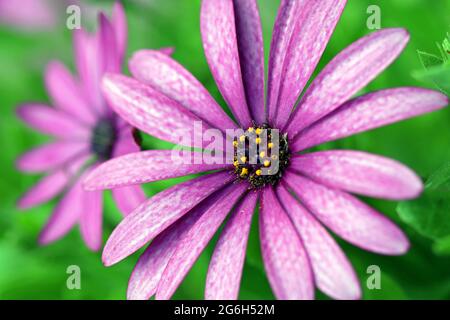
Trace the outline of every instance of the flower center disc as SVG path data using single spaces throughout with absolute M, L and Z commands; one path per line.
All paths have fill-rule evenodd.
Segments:
M 259 189 L 269 184 L 276 185 L 280 180 L 285 169 L 288 167 L 290 155 L 287 134 L 280 135 L 279 130 L 270 128 L 268 125 L 250 127 L 244 134 L 234 139 L 233 143 L 234 149 L 234 172 L 239 180 L 247 180 L 251 189 Z
M 92 135 L 91 148 L 92 151 L 99 159 L 104 160 L 111 158 L 112 153 L 114 145 L 116 138 L 116 131 L 114 125 L 110 119 L 100 119 L 94 128 Z

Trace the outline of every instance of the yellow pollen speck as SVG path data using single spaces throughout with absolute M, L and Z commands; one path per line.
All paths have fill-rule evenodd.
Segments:
M 256 144 L 260 144 L 261 142 L 261 138 L 256 138 L 255 140 Z
M 261 158 L 264 158 L 265 156 L 265 152 L 263 151 L 261 151 L 260 154 L 259 154 Z
M 273 146 L 273 143 L 268 143 L 268 147 L 270 150 Z
M 269 160 L 265 160 L 264 162 L 264 166 L 267 167 L 269 167 L 271 163 Z
M 234 161 L 234 166 L 237 167 L 239 166 L 239 162 L 238 161 Z
M 262 132 L 263 131 L 259 128 L 258 127 L 255 131 L 257 135 L 260 135 Z
M 248 169 L 247 168 L 243 168 L 240 175 L 243 176 L 247 175 L 248 173 Z
M 246 163 L 247 159 L 247 157 L 246 156 L 242 156 L 240 159 L 242 163 Z
M 241 142 L 244 142 L 246 137 L 244 136 L 246 135 L 241 135 L 239 139 Z
M 233 146 L 236 147 L 238 146 L 238 142 L 237 141 L 233 141 Z
M 260 176 L 262 174 L 262 170 L 258 169 L 259 170 L 256 170 L 255 174 L 256 172 L 256 175 Z
M 249 127 L 248 129 L 248 133 L 249 131 L 250 133 L 254 131 L 254 128 L 253 127 Z

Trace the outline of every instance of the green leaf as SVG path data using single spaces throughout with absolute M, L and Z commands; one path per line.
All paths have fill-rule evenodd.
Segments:
M 444 192 L 448 191 L 450 194 L 450 162 L 448 162 L 437 171 L 433 174 L 430 177 L 426 182 L 426 188 L 430 190 L 441 190 Z
M 445 38 L 442 45 L 442 47 L 444 60 L 448 61 L 450 58 L 450 35 L 448 32 L 446 40 Z
M 401 203 L 397 206 L 397 211 L 401 219 L 406 223 L 412 227 L 423 236 L 436 240 L 443 237 L 450 235 L 450 196 L 444 197 L 439 193 L 427 191 L 419 198 L 415 200 Z
M 428 53 L 423 51 L 417 50 L 421 62 L 426 69 L 443 64 L 444 61 L 436 55 Z
M 408 298 L 402 287 L 388 274 L 385 272 L 381 272 L 381 289 L 374 289 L 370 290 L 364 282 L 362 283 L 363 293 L 364 299 L 371 300 L 389 300 L 393 299 L 400 300 L 404 300 L 408 299 Z
M 447 237 L 437 240 L 433 245 L 433 252 L 438 255 L 450 255 L 450 236 L 447 236 Z
M 425 70 L 417 71 L 413 72 L 413 76 L 419 80 L 427 82 L 432 82 L 442 90 L 448 94 L 450 93 L 450 62 L 448 62 L 443 64 L 430 67 Z

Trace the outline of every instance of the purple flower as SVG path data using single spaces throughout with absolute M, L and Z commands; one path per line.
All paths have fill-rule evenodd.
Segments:
M 117 3 L 114 7 L 113 16 L 111 22 L 101 13 L 99 17 L 100 28 L 97 34 L 90 35 L 81 30 L 77 31 L 74 36 L 75 60 L 79 77 L 75 79 L 61 62 L 50 62 L 45 75 L 46 87 L 54 103 L 55 108 L 37 103 L 32 103 L 21 106 L 18 110 L 19 117 L 35 130 L 55 137 L 54 141 L 27 152 L 17 160 L 17 166 L 21 171 L 33 173 L 46 172 L 45 176 L 19 200 L 19 207 L 23 209 L 29 208 L 45 202 L 60 194 L 64 194 L 38 239 L 41 244 L 46 244 L 56 240 L 66 234 L 75 224 L 79 222 L 82 235 L 89 248 L 97 251 L 102 245 L 102 191 L 86 192 L 81 185 L 81 178 L 87 175 L 94 168 L 106 160 L 132 152 L 137 152 L 140 148 L 134 143 L 132 128 L 115 114 L 103 98 L 100 88 L 101 77 L 106 72 L 120 72 L 126 45 L 127 31 L 125 14 L 121 5 Z M 140 186 L 130 186 L 113 190 L 113 194 L 118 206 L 125 215 L 130 212 L 146 198 Z
M 257 1 L 203 0 L 201 12 L 201 31 L 206 57 L 215 80 L 237 123 L 232 121 L 197 80 L 179 64 L 167 56 L 155 51 L 138 51 L 130 61 L 130 70 L 137 80 L 109 73 L 104 79 L 103 88 L 111 106 L 132 125 L 163 140 L 178 143 L 180 130 L 193 137 L 195 121 L 203 121 L 203 131 L 214 127 L 222 131 L 239 127 L 251 131 L 280 129 L 280 171 L 276 175 L 258 176 L 258 166 L 238 162 L 234 164 L 175 164 L 170 161 L 171 151 L 148 151 L 127 155 L 103 164 L 88 177 L 85 186 L 90 189 L 109 188 L 153 181 L 207 171 L 213 172 L 174 186 L 150 198 L 122 221 L 111 235 L 104 249 L 103 260 L 106 266 L 114 264 L 151 242 L 137 263 L 129 282 L 128 299 L 145 299 L 155 295 L 158 300 L 170 298 L 209 241 L 230 213 L 216 246 L 207 275 L 205 297 L 209 299 L 236 299 L 238 294 L 249 230 L 255 206 L 260 202 L 259 221 L 263 260 L 272 289 L 278 299 L 313 299 L 315 286 L 332 298 L 355 299 L 362 295 L 353 267 L 326 228 L 358 247 L 381 254 L 396 255 L 405 253 L 409 245 L 407 238 L 391 221 L 356 198 L 351 193 L 385 199 L 407 199 L 417 197 L 422 190 L 422 182 L 411 170 L 395 161 L 361 152 L 343 150 L 305 153 L 308 148 L 442 108 L 448 104 L 447 98 L 438 92 L 417 88 L 389 89 L 350 99 L 398 56 L 408 41 L 408 33 L 402 29 L 385 29 L 366 36 L 345 49 L 326 66 L 297 102 L 320 58 L 344 8 L 346 1 L 327 0 L 319 1 L 282 0 L 275 24 L 269 62 L 267 96 L 265 100 L 263 44 Z

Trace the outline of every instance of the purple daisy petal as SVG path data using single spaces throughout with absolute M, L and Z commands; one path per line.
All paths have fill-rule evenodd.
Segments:
M 67 168 L 59 169 L 49 174 L 43 178 L 34 186 L 23 195 L 18 202 L 18 207 L 21 209 L 27 209 L 46 202 L 50 200 L 63 191 L 65 187 L 69 184 L 71 180 L 78 171 L 88 159 L 88 155 L 73 161 Z
M 223 188 L 210 196 L 174 223 L 168 228 L 159 234 L 152 242 L 140 257 L 134 269 L 129 281 L 127 294 L 127 298 L 131 300 L 143 300 L 148 299 L 155 294 L 162 275 L 170 259 L 177 248 L 179 242 L 188 232 L 204 213 L 208 209 L 219 200 L 228 189 Z
M 103 253 L 103 261 L 106 266 L 114 264 L 133 253 L 144 245 L 185 214 L 197 204 L 215 191 L 232 181 L 234 177 L 225 172 L 212 174 L 191 180 L 174 186 L 157 194 L 145 202 L 129 215 L 125 217 L 112 233 L 105 246 Z
M 92 126 L 96 121 L 95 113 L 91 109 L 78 83 L 67 68 L 63 64 L 58 61 L 52 61 L 47 67 L 45 74 L 45 81 L 47 90 L 54 103 L 55 107 L 66 113 L 74 116 L 82 122 Z
M 94 109 L 98 115 L 104 115 L 107 110 L 101 92 L 101 79 L 102 75 L 101 71 L 99 47 L 100 41 L 98 35 L 90 35 L 82 29 L 74 30 L 74 40 L 75 62 L 80 79 L 80 83 L 82 84 L 84 92 L 90 104 L 90 107 Z
M 310 180 L 290 172 L 286 172 L 284 182 L 294 191 L 301 202 L 310 211 L 325 225 L 342 238 L 351 243 L 366 250 L 388 255 L 398 255 L 403 254 L 409 249 L 409 241 L 401 230 L 387 218 L 356 198 L 344 192 L 338 190 L 325 187 Z
M 122 61 L 126 53 L 127 41 L 127 22 L 125 13 L 124 9 L 122 5 L 119 1 L 116 1 L 113 7 L 112 19 L 112 23 L 114 30 L 116 38 L 117 55 L 118 61 Z
M 327 116 L 310 127 L 298 135 L 291 147 L 293 151 L 299 151 L 322 143 L 331 141 L 350 136 L 354 134 L 366 131 L 413 117 L 440 109 L 448 105 L 448 98 L 439 92 L 427 89 L 417 88 L 394 88 L 371 93 L 357 98 L 346 103 L 333 113 Z
M 190 161 L 186 163 L 178 163 L 172 159 L 173 150 L 149 150 L 125 155 L 111 160 L 103 164 L 88 177 L 85 182 L 85 186 L 88 190 L 105 189 L 144 183 L 161 180 L 198 173 L 226 168 L 230 166 L 229 164 L 197 164 Z M 190 155 L 188 159 L 193 159 L 195 152 L 184 152 Z
M 409 35 L 405 29 L 383 29 L 360 39 L 345 49 L 334 58 L 322 71 L 313 82 L 306 92 L 288 125 L 286 131 L 290 137 L 295 137 L 300 131 L 334 110 L 350 98 L 378 75 L 383 70 L 392 63 L 395 59 L 402 51 L 409 40 Z
M 322 184 L 345 191 L 372 197 L 379 198 L 397 200 L 402 200 L 416 198 L 423 191 L 423 186 L 420 178 L 410 169 L 398 162 L 390 159 L 366 153 L 346 150 L 334 150 L 306 154 L 291 158 L 291 169 L 304 175 Z
M 240 284 L 245 258 L 247 244 L 252 218 L 258 197 L 258 193 L 249 193 L 234 211 L 221 234 L 214 251 L 209 267 L 206 281 L 205 294 L 205 299 L 212 300 L 234 300 L 238 298 Z
M 120 72 L 121 68 L 121 60 L 119 60 L 119 55 L 116 42 L 116 36 L 115 31 L 113 26 L 106 16 L 102 12 L 99 15 L 99 42 L 100 40 L 99 50 L 101 73 L 112 72 Z
M 361 296 L 361 290 L 358 279 L 352 266 L 342 250 L 321 224 L 292 196 L 284 186 L 280 185 L 277 189 L 277 194 L 283 206 L 290 217 L 305 246 L 313 271 L 316 284 L 321 291 L 335 299 L 359 299 Z
M 198 80 L 187 70 L 166 54 L 155 50 L 140 50 L 134 54 L 129 63 L 129 68 L 133 76 L 140 81 L 153 87 L 178 102 L 194 114 L 205 121 L 212 126 L 223 130 L 236 128 L 235 124 L 222 109 Z
M 158 300 L 164 300 L 169 299 L 174 293 L 177 288 L 211 239 L 241 196 L 245 193 L 247 187 L 244 183 L 237 185 L 231 185 L 226 188 L 222 197 L 213 204 L 204 212 L 198 220 L 182 238 L 178 243 L 177 247 L 165 269 L 158 286 L 155 298 Z
M 58 170 L 52 173 L 51 173 L 43 178 L 23 195 L 18 202 L 18 207 L 21 209 L 27 209 L 46 202 L 50 200 L 60 193 L 65 188 L 68 183 L 70 178 L 63 170 Z
M 115 188 L 112 190 L 112 194 L 117 206 L 121 212 L 125 215 L 127 215 L 135 210 L 138 206 L 144 202 L 147 198 L 144 191 L 143 191 L 142 187 L 138 186 L 127 186 L 125 187 Z
M 21 171 L 34 173 L 54 170 L 58 167 L 63 165 L 77 158 L 77 157 L 85 155 L 89 153 L 89 144 L 82 142 L 74 142 L 59 141 L 46 144 L 31 150 L 22 155 L 16 162 L 17 168 Z
M 40 104 L 27 104 L 20 106 L 17 110 L 17 115 L 28 125 L 32 128 L 42 133 L 54 136 L 59 138 L 66 139 L 88 140 L 90 136 L 90 132 L 89 127 L 85 126 L 81 123 L 76 121 L 73 117 L 57 109 Z
M 187 136 L 192 146 L 197 147 L 207 147 L 210 142 L 201 139 L 205 130 L 210 128 L 193 114 L 177 102 L 171 99 L 160 92 L 147 85 L 141 83 L 131 78 L 117 74 L 108 74 L 104 77 L 103 84 L 103 91 L 111 107 L 124 119 L 129 123 L 143 131 L 160 139 L 168 141 L 177 144 L 185 141 Z M 196 123 L 201 125 L 201 130 L 195 130 Z
M 86 244 L 92 251 L 96 251 L 100 250 L 102 243 L 102 218 L 103 200 L 103 196 L 101 191 L 96 191 L 86 192 L 85 190 L 83 200 L 83 211 L 80 218 L 80 228 L 81 234 Z
M 79 220 L 85 209 L 84 205 L 86 192 L 82 188 L 80 180 L 77 180 L 64 196 L 60 202 L 59 202 L 39 237 L 39 243 L 42 245 L 48 244 L 57 240 L 67 234 L 70 230 Z
M 269 120 L 275 119 L 278 106 L 278 100 L 284 67 L 284 63 L 292 35 L 294 31 L 297 19 L 300 10 L 304 1 L 286 0 L 282 0 L 280 4 L 274 26 L 270 50 L 268 72 L 268 82 L 267 105 L 267 115 Z
M 247 105 L 243 80 L 241 70 L 239 52 L 236 31 L 236 21 L 233 0 L 203 0 L 201 10 L 201 32 L 205 54 L 211 71 L 219 89 L 225 100 L 242 127 L 246 128 L 252 126 L 252 120 L 249 109 Z
M 272 188 L 267 186 L 262 193 L 260 215 L 260 231 L 262 255 L 269 282 L 276 297 L 281 300 L 301 300 L 314 298 L 314 281 L 310 264 L 307 255 L 300 238 L 286 213 L 281 206 Z
M 140 186 L 124 186 L 126 187 L 114 188 L 112 191 L 113 197 L 115 200 L 116 204 L 119 209 L 124 215 L 128 215 L 130 213 L 146 200 L 146 196 L 143 190 Z M 129 153 L 137 152 L 141 149 L 136 143 L 133 136 L 132 132 L 132 128 L 127 127 L 120 132 L 118 140 L 114 148 L 113 157 L 116 158 Z M 95 170 L 100 170 L 98 166 Z
M 256 123 L 261 125 L 266 122 L 264 107 L 264 98 L 265 94 L 264 79 L 264 48 L 261 21 L 258 6 L 256 0 L 233 0 L 236 28 L 236 34 L 240 59 L 240 65 L 242 73 L 242 78 L 246 95 L 246 100 L 253 119 Z
M 269 121 L 274 127 L 283 128 L 301 93 L 316 67 L 343 11 L 347 0 L 326 0 L 318 1 L 292 0 L 282 2 L 275 26 L 272 44 L 269 74 L 270 83 L 269 116 Z

